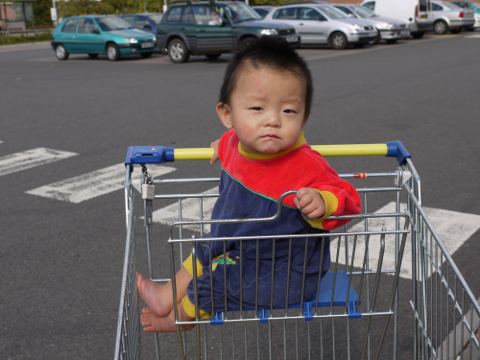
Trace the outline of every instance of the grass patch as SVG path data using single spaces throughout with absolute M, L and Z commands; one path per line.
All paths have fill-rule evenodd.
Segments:
M 49 32 L 43 32 L 41 33 L 24 35 L 26 34 L 12 35 L 0 35 L 0 45 L 6 45 L 24 43 L 44 41 L 47 41 L 51 40 L 51 33 Z

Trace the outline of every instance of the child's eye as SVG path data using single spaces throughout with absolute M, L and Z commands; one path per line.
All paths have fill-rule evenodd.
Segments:
M 258 106 L 253 106 L 248 108 L 250 109 L 248 110 L 257 111 L 262 111 L 263 109 L 262 107 Z
M 287 109 L 284 109 L 283 112 L 289 114 L 295 114 L 298 112 L 294 109 L 290 109 L 291 108 Z

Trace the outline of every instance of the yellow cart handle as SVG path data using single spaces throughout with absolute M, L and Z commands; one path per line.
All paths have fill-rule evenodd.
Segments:
M 126 165 L 139 164 L 147 164 L 168 162 L 184 160 L 209 160 L 213 155 L 213 148 L 179 148 L 159 146 L 129 146 L 125 162 Z M 403 164 L 411 155 L 406 149 L 400 141 L 394 141 L 390 142 L 373 144 L 355 144 L 333 145 L 313 145 L 312 148 L 324 156 L 381 156 L 396 157 L 399 163 Z

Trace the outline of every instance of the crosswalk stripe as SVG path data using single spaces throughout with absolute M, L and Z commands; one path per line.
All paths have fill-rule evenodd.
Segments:
M 43 165 L 78 155 L 77 153 L 45 148 L 36 148 L 25 151 L 11 154 L 0 157 L 0 176 L 9 174 Z
M 201 202 L 199 198 L 191 198 L 182 200 L 182 221 L 191 221 L 200 220 L 200 210 L 202 206 L 203 208 L 202 218 L 206 219 L 210 219 L 210 215 L 217 197 L 204 197 Z M 152 215 L 152 222 L 161 223 L 166 225 L 170 225 L 179 220 L 179 206 L 177 202 L 154 211 Z M 218 194 L 218 186 L 201 193 L 204 194 Z M 195 231 L 200 231 L 200 225 L 190 225 L 185 227 Z M 205 232 L 209 232 L 209 226 L 205 224 L 204 229 Z
M 72 203 L 79 203 L 124 188 L 125 168 L 124 164 L 116 164 L 111 166 L 81 175 L 56 182 L 27 191 L 28 194 L 39 196 Z M 167 174 L 176 170 L 175 168 L 163 166 L 151 166 L 148 171 L 153 177 Z M 140 182 L 140 172 L 136 172 L 132 180 L 138 189 Z
M 456 251 L 467 240 L 480 228 L 480 215 L 459 212 L 436 208 L 424 207 L 424 210 L 433 227 L 441 238 L 449 254 L 453 255 Z M 406 242 L 403 258 L 400 276 L 407 279 L 412 279 L 411 239 L 408 235 Z M 376 219 L 369 219 L 368 228 L 369 231 L 379 232 L 384 227 L 387 229 L 394 229 L 394 218 L 378 218 Z M 371 240 L 369 245 L 370 267 L 375 269 L 378 260 L 378 256 L 380 249 L 379 237 L 378 236 Z M 394 247 L 391 241 L 385 247 L 384 261 L 382 267 L 391 269 L 394 269 Z M 375 212 L 380 213 L 395 213 L 395 203 L 391 202 Z M 363 263 L 363 254 L 360 250 L 359 257 L 355 256 L 354 266 L 361 267 Z M 336 255 L 337 242 L 332 240 L 331 252 L 333 260 Z M 349 232 L 364 230 L 363 224 L 358 224 L 349 229 Z M 345 259 L 340 258 L 340 263 L 345 264 Z M 404 209 L 406 204 L 401 204 L 400 209 Z

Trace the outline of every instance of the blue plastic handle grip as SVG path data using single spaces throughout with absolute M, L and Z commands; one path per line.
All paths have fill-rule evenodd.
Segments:
M 159 163 L 170 162 L 174 161 L 174 147 L 156 146 L 130 146 L 128 148 L 125 160 L 125 165 L 138 164 L 152 164 Z
M 400 165 L 401 165 L 405 164 L 407 159 L 412 157 L 411 156 L 411 155 L 405 147 L 402 142 L 397 140 L 397 141 L 386 142 L 387 148 L 387 157 L 395 157 Z

